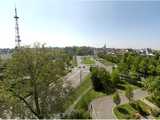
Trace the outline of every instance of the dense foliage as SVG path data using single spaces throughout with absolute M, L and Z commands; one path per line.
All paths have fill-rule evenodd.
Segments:
M 117 71 L 119 75 L 122 80 L 125 80 L 132 84 L 134 84 L 140 86 L 141 86 L 140 82 L 142 78 L 148 78 L 150 76 L 159 76 L 160 74 L 160 56 L 158 52 L 154 55 L 151 56 L 143 55 L 133 52 L 128 52 L 124 54 L 111 54 L 99 53 L 99 57 L 117 64 L 117 67 L 115 68 Z
M 125 95 L 128 99 L 130 103 L 133 99 L 133 94 L 134 96 L 133 92 L 133 88 L 132 87 L 128 85 L 125 92 Z
M 91 78 L 94 90 L 97 91 L 101 91 L 107 94 L 113 93 L 115 91 L 115 87 L 111 79 L 110 73 L 105 70 L 104 68 L 92 67 L 91 70 Z
M 6 112 L 12 119 L 17 117 L 22 118 L 53 118 L 55 113 L 62 112 L 64 108 L 63 104 L 65 100 L 66 96 L 69 91 L 68 85 L 60 78 L 67 73 L 67 70 L 70 65 L 71 58 L 67 54 L 62 51 L 53 50 L 49 49 L 36 45 L 35 48 L 29 48 L 27 47 L 18 49 L 13 52 L 12 57 L 8 62 L 4 72 L 4 79 L 0 81 L 0 100 L 3 104 L 0 109 L 4 109 L 2 114 L 0 114 L 5 116 Z

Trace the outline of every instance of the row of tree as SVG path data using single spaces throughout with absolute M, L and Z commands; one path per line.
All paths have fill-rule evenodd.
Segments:
M 158 53 L 153 56 L 143 56 L 137 53 L 133 52 L 130 52 L 126 53 L 122 55 L 116 54 L 113 55 L 109 54 L 111 55 L 100 53 L 99 52 L 99 57 L 117 64 L 118 65 L 118 69 L 122 74 L 129 75 L 134 78 L 135 76 L 135 79 L 139 79 L 136 77 L 141 76 L 142 76 L 146 78 L 148 76 L 152 76 L 150 75 L 155 76 L 160 75 L 160 58 Z
M 82 46 L 84 47 L 78 47 L 74 46 L 76 47 L 65 47 L 64 50 L 69 54 L 73 56 L 74 55 L 78 55 L 82 56 L 89 55 L 94 55 L 94 48 L 88 47 Z

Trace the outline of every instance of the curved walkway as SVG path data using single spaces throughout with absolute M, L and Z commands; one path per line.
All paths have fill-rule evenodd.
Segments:
M 99 98 L 96 99 L 91 102 L 89 108 L 91 115 L 93 119 L 116 119 L 112 113 L 112 109 L 114 105 L 111 94 L 110 96 L 107 96 Z M 147 96 L 148 94 L 147 92 L 140 89 L 136 89 L 135 91 L 134 89 L 134 100 L 142 99 L 143 98 Z M 128 99 L 126 98 L 124 94 L 122 94 L 120 95 L 121 99 L 121 104 L 128 103 Z

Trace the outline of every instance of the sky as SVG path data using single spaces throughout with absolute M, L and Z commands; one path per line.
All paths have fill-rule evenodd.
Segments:
M 22 41 L 20 45 L 33 45 L 36 41 L 42 44 L 44 43 L 48 46 L 56 47 L 73 46 L 85 46 L 102 47 L 106 43 L 106 47 L 125 48 L 149 48 L 160 49 L 160 1 L 149 1 L 145 0 L 137 1 L 139 0 L 133 1 L 129 0 L 125 1 L 91 0 L 0 0 L 0 12 L 1 16 L 0 23 L 0 48 L 11 48 L 15 47 L 15 28 L 14 11 L 15 5 L 17 8 L 18 16 L 20 17 L 19 22 L 20 36 Z

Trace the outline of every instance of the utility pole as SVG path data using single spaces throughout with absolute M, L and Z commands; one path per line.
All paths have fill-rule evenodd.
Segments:
M 80 84 L 82 80 L 82 71 L 80 67 Z
M 21 43 L 19 32 L 19 26 L 18 21 L 19 17 L 17 15 L 17 10 L 15 6 L 15 17 L 14 15 L 15 21 L 15 38 L 16 48 L 19 48 L 20 46 L 20 41 Z

